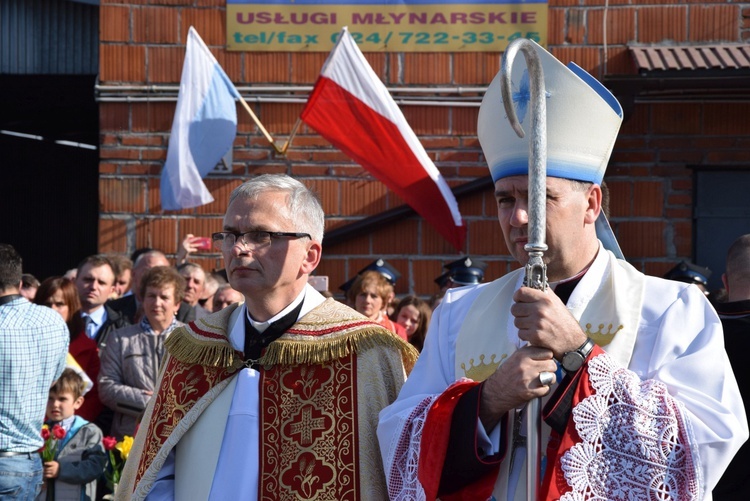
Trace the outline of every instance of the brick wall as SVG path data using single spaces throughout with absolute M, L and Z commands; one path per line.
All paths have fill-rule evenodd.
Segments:
M 403 204 L 400 199 L 312 131 L 302 127 L 286 156 L 277 156 L 242 109 L 238 108 L 239 124 L 231 172 L 213 173 L 205 180 L 216 201 L 192 210 L 162 212 L 159 197 L 159 175 L 164 161 L 175 102 L 100 102 L 101 137 L 99 250 L 129 252 L 144 245 L 173 253 L 184 234 L 207 235 L 219 229 L 230 191 L 249 176 L 262 173 L 288 173 L 320 192 L 329 230 Z M 613 224 L 627 259 L 645 272 L 659 275 L 682 258 L 690 258 L 692 243 L 692 173 L 688 166 L 750 166 L 750 104 L 709 102 L 636 104 L 618 139 L 606 177 L 612 192 L 611 211 Z M 179 82 L 188 27 L 194 25 L 236 85 L 264 83 L 313 84 L 327 54 L 224 52 L 226 19 L 223 0 L 116 2 L 101 0 L 100 84 L 105 85 L 174 85 Z M 625 0 L 610 0 L 607 12 L 607 57 L 605 61 L 603 32 L 604 0 L 549 0 L 549 48 L 561 61 L 573 60 L 599 78 L 606 74 L 631 74 L 635 72 L 626 44 L 663 44 L 713 42 L 739 42 L 750 39 L 750 6 L 735 3 L 651 0 L 636 6 Z M 441 265 L 459 256 L 422 218 L 410 217 L 338 244 L 325 247 L 318 274 L 329 275 L 332 290 L 377 256 L 384 257 L 403 273 L 396 292 L 428 295 L 437 291 L 433 279 L 441 273 Z M 402 110 L 436 164 L 451 185 L 459 185 L 487 174 L 476 135 L 477 108 L 406 106 Z M 487 85 L 500 67 L 497 53 L 423 54 L 367 53 L 367 59 L 388 86 Z M 465 253 L 488 260 L 487 279 L 496 278 L 516 266 L 509 257 L 497 224 L 493 196 L 489 191 L 458 199 L 468 230 Z M 285 140 L 302 108 L 301 104 L 264 103 L 251 105 L 272 136 Z M 194 258 L 207 269 L 222 268 L 220 255 L 206 254 Z

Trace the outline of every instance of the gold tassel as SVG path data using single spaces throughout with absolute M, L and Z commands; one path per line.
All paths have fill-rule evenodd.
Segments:
M 348 356 L 352 352 L 357 353 L 377 347 L 390 347 L 400 351 L 407 374 L 410 372 L 419 354 L 414 347 L 389 331 L 379 326 L 373 324 L 370 326 L 322 339 L 291 335 L 285 335 L 270 344 L 259 361 L 263 366 L 278 365 L 322 364 Z M 172 332 L 165 342 L 166 348 L 173 357 L 182 362 L 220 368 L 231 367 L 237 369 L 243 366 L 243 361 L 226 338 L 222 340 L 203 340 L 190 334 L 187 326 L 182 326 Z
M 302 340 L 297 340 L 293 337 L 287 338 L 283 337 L 271 343 L 259 361 L 260 365 L 278 365 L 321 364 L 345 357 L 352 352 L 357 353 L 377 347 L 390 347 L 398 349 L 401 353 L 407 372 L 411 370 L 418 356 L 416 349 L 393 334 L 379 327 L 358 330 L 332 339 Z
M 180 327 L 172 332 L 165 342 L 165 346 L 172 356 L 183 363 L 204 365 L 210 367 L 231 367 L 238 368 L 242 366 L 242 361 L 236 352 L 228 341 L 201 341 L 190 335 L 186 327 Z

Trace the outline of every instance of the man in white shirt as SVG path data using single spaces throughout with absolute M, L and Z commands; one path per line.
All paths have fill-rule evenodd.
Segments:
M 324 217 L 319 201 L 304 185 L 286 175 L 262 175 L 237 187 L 230 197 L 223 230 L 212 235 L 215 246 L 222 251 L 230 284 L 244 295 L 245 303 L 234 304 L 173 332 L 166 343 L 168 351 L 156 393 L 149 404 L 122 477 L 117 499 L 153 500 L 298 499 L 375 500 L 385 499 L 385 479 L 376 438 L 377 413 L 395 398 L 417 354 L 408 345 L 352 309 L 323 296 L 306 283 L 321 259 Z
M 91 339 L 95 340 L 100 347 L 106 344 L 106 338 L 110 332 L 127 324 L 120 315 L 105 305 L 110 296 L 114 292 L 115 276 L 112 265 L 108 258 L 104 255 L 97 254 L 85 258 L 78 266 L 78 271 L 75 281 L 81 304 L 81 314 L 84 319 L 86 333 Z

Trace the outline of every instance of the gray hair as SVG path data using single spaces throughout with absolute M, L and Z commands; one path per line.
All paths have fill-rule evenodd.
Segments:
M 279 191 L 287 193 L 287 206 L 289 210 L 291 219 L 297 231 L 309 233 L 315 241 L 322 242 L 324 233 L 325 217 L 322 207 L 315 193 L 309 189 L 305 185 L 293 178 L 283 174 L 264 174 L 247 181 L 233 190 L 229 199 L 229 204 L 239 197 L 252 199 L 256 199 L 262 194 L 268 192 Z
M 144 261 L 148 258 L 151 257 L 163 258 L 166 261 L 168 261 L 165 254 L 161 251 L 153 249 L 142 253 L 138 255 L 133 264 L 133 268 L 137 267 Z
M 191 262 L 186 262 L 177 266 L 176 268 L 178 272 L 182 272 L 184 270 L 199 270 L 205 274 L 203 275 L 207 275 L 201 266 L 195 263 Z

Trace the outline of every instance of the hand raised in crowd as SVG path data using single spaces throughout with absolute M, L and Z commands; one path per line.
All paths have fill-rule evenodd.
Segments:
M 176 258 L 177 264 L 181 264 L 187 261 L 189 255 L 200 250 L 205 250 L 203 237 L 198 237 L 192 234 L 187 234 L 181 243 L 177 251 Z

